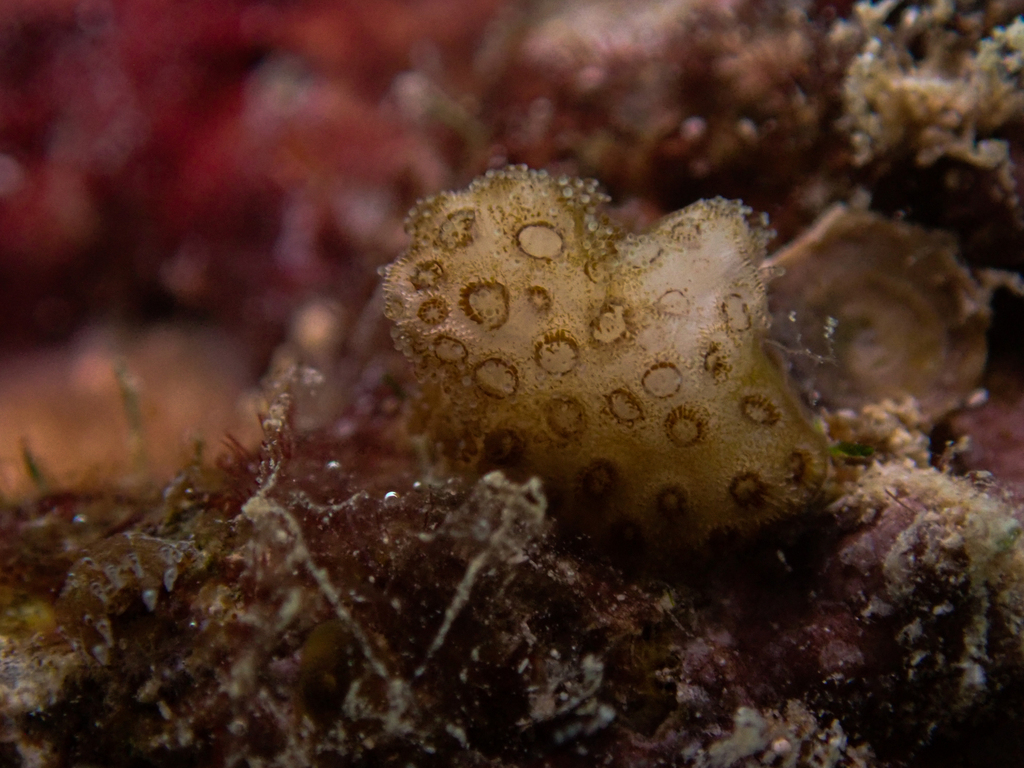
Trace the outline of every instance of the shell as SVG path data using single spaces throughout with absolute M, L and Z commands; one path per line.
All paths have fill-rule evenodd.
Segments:
M 916 397 L 925 421 L 932 423 L 961 404 L 978 385 L 986 359 L 986 332 L 990 321 L 989 292 L 981 287 L 959 261 L 956 240 L 952 235 L 838 205 L 828 210 L 807 232 L 771 259 L 770 264 L 784 272 L 771 283 L 771 308 L 776 320 L 775 335 L 798 353 L 790 357 L 795 377 L 830 407 L 855 408 L 889 399 L 897 401 Z

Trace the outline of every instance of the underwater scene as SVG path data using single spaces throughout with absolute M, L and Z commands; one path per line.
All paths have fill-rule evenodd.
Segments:
M 1010 768 L 1024 764 L 1024 0 L 46 0 L 0 3 L 0 591 L 0 768 Z

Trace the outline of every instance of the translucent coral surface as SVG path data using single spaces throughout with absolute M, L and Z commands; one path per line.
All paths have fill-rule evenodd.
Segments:
M 714 529 L 745 529 L 807 506 L 820 488 L 828 471 L 823 437 L 812 429 L 783 380 L 761 349 L 767 325 L 764 289 L 757 272 L 766 235 L 740 203 L 721 200 L 702 201 L 662 219 L 643 235 L 625 236 L 597 208 L 607 200 L 594 183 L 515 167 L 489 173 L 465 190 L 425 200 L 409 214 L 410 248 L 386 273 L 386 311 L 395 324 L 396 344 L 416 365 L 426 391 L 427 432 L 456 467 L 499 467 L 544 477 L 560 518 L 602 542 L 632 548 L 634 559 L 666 559 L 674 546 L 699 543 Z

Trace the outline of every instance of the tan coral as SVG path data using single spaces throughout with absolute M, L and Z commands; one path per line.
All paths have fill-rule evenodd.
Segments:
M 412 241 L 407 253 L 385 271 L 386 310 L 397 346 L 415 363 L 426 394 L 425 428 L 455 468 L 480 473 L 495 467 L 542 477 L 561 521 L 609 545 L 628 541 L 630 550 L 656 555 L 701 542 L 716 528 L 746 529 L 803 507 L 816 495 L 828 470 L 823 437 L 809 426 L 798 403 L 760 347 L 768 324 L 764 292 L 757 268 L 767 235 L 740 203 L 719 199 L 698 202 L 659 221 L 646 235 L 625 235 L 597 210 L 607 200 L 594 183 L 515 167 L 489 173 L 462 192 L 443 194 L 419 204 L 407 222 Z

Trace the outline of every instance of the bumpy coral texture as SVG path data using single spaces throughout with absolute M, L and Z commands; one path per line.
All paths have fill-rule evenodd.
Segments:
M 412 240 L 408 252 L 386 270 L 384 290 L 396 344 L 416 365 L 427 403 L 423 426 L 455 468 L 479 473 L 495 467 L 542 477 L 560 520 L 601 542 L 652 554 L 702 542 L 716 528 L 746 529 L 803 507 L 816 495 L 828 471 L 823 437 L 810 427 L 781 375 L 761 349 L 767 323 L 764 288 L 757 272 L 767 235 L 741 203 L 720 199 L 701 201 L 661 219 L 646 235 L 626 235 L 597 209 L 608 199 L 592 180 L 557 178 L 519 166 L 490 172 L 461 192 L 442 194 L 418 204 L 407 221 Z

